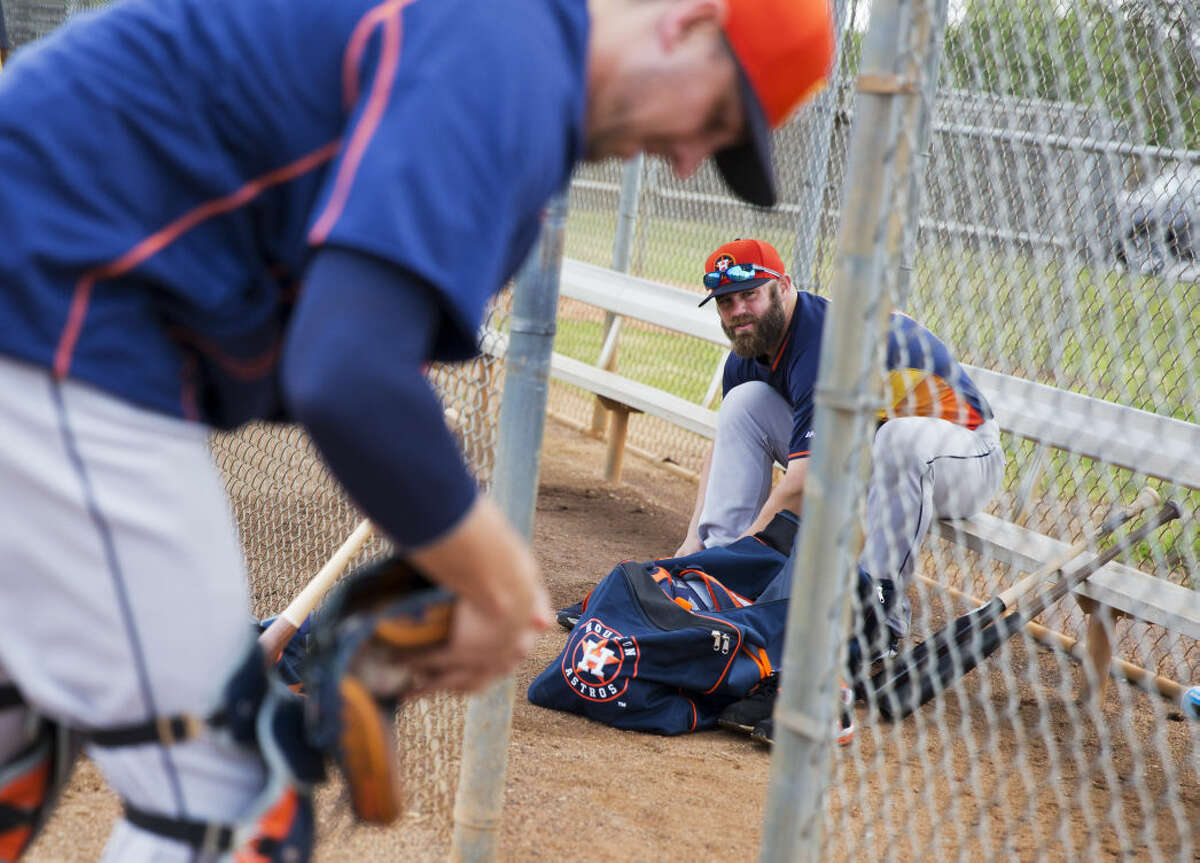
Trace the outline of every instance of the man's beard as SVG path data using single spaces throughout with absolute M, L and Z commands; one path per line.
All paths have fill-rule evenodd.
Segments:
M 728 325 L 722 322 L 722 328 L 732 344 L 732 349 L 738 357 L 749 358 L 767 354 L 779 344 L 787 328 L 788 323 L 780 294 L 777 290 L 772 289 L 770 303 L 767 309 L 759 319 L 748 315 L 735 319 Z M 753 329 L 735 333 L 735 328 L 746 323 L 754 323 Z

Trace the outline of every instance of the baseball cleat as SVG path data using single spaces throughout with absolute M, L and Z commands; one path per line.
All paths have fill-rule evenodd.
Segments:
M 769 745 L 773 744 L 773 718 L 769 717 L 755 725 L 753 729 L 749 732 L 752 739 L 762 744 Z
M 572 630 L 579 620 L 582 614 L 582 601 L 559 610 L 556 615 L 556 622 L 563 628 L 568 631 Z
M 718 724 L 726 729 L 753 735 L 755 728 L 764 721 L 770 721 L 779 689 L 779 674 L 776 670 L 764 678 L 750 690 L 746 697 L 728 706 L 718 717 Z
M 835 738 L 838 744 L 842 746 L 848 745 L 854 739 L 855 731 L 853 705 L 855 700 L 853 691 L 843 680 L 840 684 L 840 699 L 841 703 L 839 712 L 838 723 L 835 729 Z
M 854 699 L 853 690 L 844 683 L 840 683 L 840 706 L 834 729 L 834 738 L 841 747 L 852 743 L 855 733 L 853 706 Z M 748 732 L 755 741 L 768 745 L 773 744 L 774 730 L 773 718 L 769 715 L 755 724 Z

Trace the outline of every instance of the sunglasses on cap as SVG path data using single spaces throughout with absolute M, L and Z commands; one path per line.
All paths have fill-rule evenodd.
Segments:
M 703 279 L 704 286 L 711 290 L 720 286 L 723 277 L 734 283 L 745 282 L 755 278 L 757 273 L 764 273 L 776 278 L 781 278 L 782 274 L 763 266 L 751 263 L 731 265 L 724 270 L 719 270 L 707 273 Z

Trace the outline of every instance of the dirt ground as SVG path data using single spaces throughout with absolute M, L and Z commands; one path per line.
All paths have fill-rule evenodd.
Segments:
M 834 782 L 827 801 L 825 860 L 1015 859 L 1022 860 L 1200 859 L 1200 723 L 1185 722 L 1172 707 L 1125 684 L 1112 683 L 1098 713 L 1075 705 L 1080 670 L 1049 651 L 1016 645 L 967 678 L 959 689 L 895 726 L 870 717 L 860 704 L 855 742 L 833 753 Z M 503 860 L 652 861 L 749 861 L 757 858 L 770 761 L 770 751 L 732 733 L 713 731 L 671 738 L 621 731 L 530 705 L 523 696 L 528 684 L 560 651 L 566 634 L 557 628 L 543 636 L 518 675 L 500 847 Z M 684 532 L 695 492 L 694 483 L 644 461 L 628 459 L 621 486 L 602 482 L 603 444 L 554 423 L 548 423 L 534 545 L 556 607 L 574 602 L 621 559 L 651 559 L 671 554 Z M 449 849 L 446 827 L 426 818 L 387 830 L 353 827 L 336 786 L 318 796 L 319 861 L 445 860 Z M 90 762 L 83 761 L 63 796 L 59 810 L 27 859 L 36 863 L 97 859 L 119 806 Z M 935 621 L 957 611 L 924 594 L 913 597 L 918 606 L 926 602 Z

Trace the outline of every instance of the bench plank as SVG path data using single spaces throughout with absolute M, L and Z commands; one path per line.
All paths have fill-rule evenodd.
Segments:
M 715 437 L 717 412 L 647 385 L 554 352 L 550 371 L 554 378 L 579 387 L 593 393 L 619 402 L 642 412 L 659 417 L 710 439 Z
M 1158 625 L 1200 640 L 1200 592 L 1183 587 L 1114 561 L 1095 573 L 1074 592 Z M 1030 571 L 1066 551 L 1068 544 L 984 513 L 967 519 L 935 521 L 930 528 L 930 534 L 963 545 L 990 558 Z
M 1017 378 L 974 366 L 963 365 L 965 370 L 991 403 L 1000 426 L 1005 431 L 1061 449 L 1192 489 L 1200 488 L 1200 425 L 1170 418 Z
M 595 306 L 610 312 L 668 328 L 726 347 L 730 344 L 721 327 L 717 313 L 708 306 L 699 308 L 700 294 L 570 259 L 564 259 L 560 280 L 560 292 L 563 296 Z

